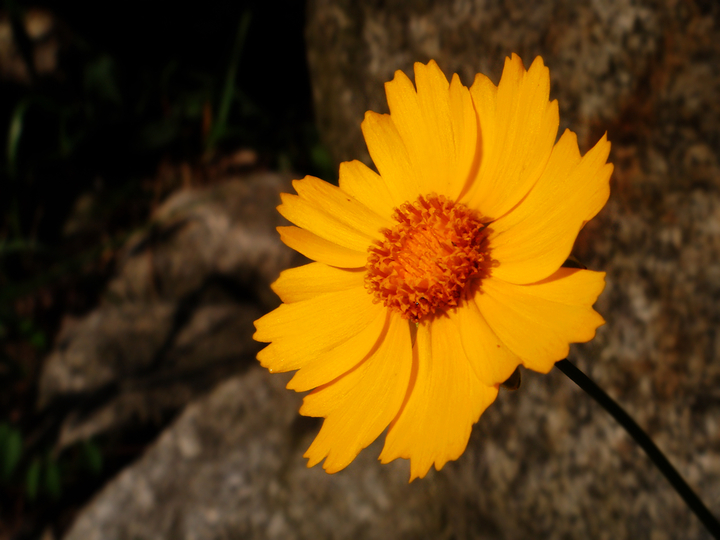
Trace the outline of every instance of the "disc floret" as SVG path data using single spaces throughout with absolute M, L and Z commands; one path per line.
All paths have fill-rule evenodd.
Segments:
M 483 278 L 489 275 L 491 263 L 487 236 L 488 230 L 478 213 L 461 204 L 454 203 L 442 195 L 431 194 L 426 197 L 421 195 L 415 202 L 407 202 L 395 210 L 393 216 L 397 224 L 391 229 L 383 229 L 384 240 L 375 242 L 369 249 L 365 285 L 377 301 L 399 312 L 403 318 L 418 322 L 441 311 L 457 306 L 468 288 L 478 286 Z

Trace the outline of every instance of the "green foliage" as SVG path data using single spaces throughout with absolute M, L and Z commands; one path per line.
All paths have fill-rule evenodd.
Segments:
M 34 501 L 42 494 L 56 500 L 62 495 L 65 485 L 74 478 L 84 475 L 99 476 L 103 470 L 103 456 L 101 448 L 91 439 L 81 442 L 57 456 L 52 451 L 34 452 L 29 455 L 25 455 L 21 432 L 7 423 L 0 423 L 0 485 L 9 486 L 21 481 L 28 501 Z
M 227 135 L 228 121 L 231 106 L 236 95 L 236 82 L 238 66 L 250 23 L 251 19 L 251 13 L 248 9 L 243 15 L 240 21 L 236 35 L 235 42 L 231 56 L 225 79 L 224 87 L 220 99 L 218 112 L 209 135 L 206 141 L 206 151 L 212 151 L 220 140 Z
M 34 457 L 30 462 L 25 473 L 25 495 L 30 502 L 35 501 L 41 493 L 47 494 L 51 499 L 58 499 L 62 494 L 62 484 L 63 484 L 60 465 L 52 456 L 48 451 L 44 457 Z
M 100 474 L 103 468 L 103 458 L 102 453 L 97 444 L 90 440 L 82 442 L 82 460 L 84 465 L 87 470 L 94 474 Z
M 9 177 L 15 177 L 17 171 L 18 153 L 19 145 L 23 129 L 24 117 L 30 102 L 27 98 L 17 103 L 13 110 L 8 130 L 7 141 L 7 166 Z
M 36 457 L 31 462 L 27 470 L 25 478 L 25 488 L 26 494 L 29 500 L 34 501 L 37 497 L 39 489 L 42 464 L 41 460 Z
M 42 330 L 37 328 L 33 320 L 28 318 L 19 320 L 18 329 L 22 337 L 36 349 L 40 351 L 45 350 L 47 343 L 47 339 L 45 334 Z
M 116 80 L 116 68 L 114 59 L 110 56 L 106 54 L 102 54 L 91 61 L 85 66 L 84 75 L 84 87 L 87 94 L 91 99 L 90 104 L 107 102 L 116 105 L 121 105 L 123 101 L 119 87 Z
M 60 469 L 58 462 L 53 459 L 49 454 L 44 462 L 44 487 L 49 496 L 54 499 L 58 499 L 62 492 L 62 483 Z
M 7 482 L 10 478 L 19 462 L 22 455 L 23 445 L 21 433 L 16 429 L 5 422 L 0 425 L 0 477 L 3 481 Z

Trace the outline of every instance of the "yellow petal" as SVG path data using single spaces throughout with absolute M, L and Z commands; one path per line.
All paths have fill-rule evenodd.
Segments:
M 339 182 L 340 188 L 380 216 L 391 218 L 395 205 L 392 197 L 383 179 L 375 172 L 362 163 L 355 161 L 341 163 L 339 171 Z
M 481 165 L 475 172 L 475 178 L 470 179 L 460 197 L 460 202 L 471 204 L 471 197 L 475 197 L 479 190 L 478 179 L 481 174 L 486 177 L 488 168 L 494 166 L 492 162 L 484 156 L 496 156 L 500 153 L 496 147 L 500 130 L 497 125 L 497 93 L 498 89 L 487 76 L 478 73 L 470 90 L 472 100 L 476 113 L 478 127 L 476 157 Z M 472 208 L 478 208 L 478 204 Z
M 312 263 L 300 267 L 284 270 L 279 277 L 271 286 L 273 290 L 284 303 L 291 303 L 310 299 L 322 294 L 360 287 L 364 286 L 365 269 L 343 269 L 332 267 L 322 263 Z
M 466 182 L 474 159 L 477 142 L 477 125 L 469 91 L 461 83 L 456 74 L 453 78 L 453 84 L 449 85 L 445 76 L 433 60 L 427 64 L 415 63 L 415 75 L 416 91 L 408 77 L 398 70 L 393 80 L 385 85 L 391 117 L 407 150 L 410 162 L 413 167 L 413 183 L 408 188 L 408 200 L 413 200 L 420 194 L 438 193 L 455 200 Z
M 300 392 L 307 391 L 328 383 L 347 372 L 361 362 L 369 355 L 374 354 L 378 344 L 383 339 L 388 329 L 389 321 L 389 311 L 385 309 L 378 312 L 374 320 L 354 336 L 340 343 L 335 347 L 324 353 L 319 354 L 300 369 L 287 385 L 287 388 Z
M 362 286 L 349 289 L 325 294 L 310 299 L 289 304 L 283 304 L 273 311 L 255 321 L 256 332 L 253 337 L 257 341 L 273 343 L 258 353 L 258 359 L 263 366 L 273 371 L 286 371 L 298 369 L 311 362 L 320 354 L 328 351 L 359 333 L 387 308 L 379 304 L 374 304 L 371 297 Z
M 337 187 L 313 177 L 307 177 L 300 181 L 294 180 L 293 184 L 299 195 L 281 194 L 283 204 L 278 207 L 278 211 L 291 222 L 325 239 L 341 246 L 360 251 L 366 251 L 373 240 L 382 238 L 381 229 L 393 226 L 389 220 L 380 216 Z
M 520 358 L 511 351 L 507 347 L 492 330 L 478 308 L 473 298 L 468 298 L 460 307 L 448 313 L 451 321 L 456 325 L 464 351 L 476 375 L 480 381 L 489 386 L 500 384 L 507 380 L 521 362 Z
M 447 461 L 457 459 L 466 447 L 472 426 L 497 395 L 497 388 L 483 385 L 475 375 L 462 349 L 457 347 L 460 337 L 456 328 L 447 318 L 439 317 L 431 322 L 419 325 L 413 353 L 414 364 L 410 393 L 402 410 L 389 429 L 380 459 L 384 464 L 399 457 L 411 459 L 411 479 L 424 476 L 433 464 L 438 471 Z
M 405 202 L 416 199 L 418 194 L 415 176 L 415 170 L 410 160 L 407 149 L 390 115 L 367 111 L 361 127 L 370 155 L 382 178 L 392 198 L 393 207 L 398 207 Z
M 578 269 L 560 268 L 555 274 L 540 282 L 528 285 L 512 284 L 493 277 L 483 281 L 482 290 L 474 297 L 478 307 L 491 328 L 510 350 L 520 357 L 525 367 L 544 373 L 550 372 L 555 362 L 567 357 L 570 343 L 586 342 L 594 338 L 597 327 L 605 323 L 603 318 L 591 307 L 604 288 L 604 273 Z
M 340 246 L 303 229 L 292 226 L 277 227 L 281 239 L 286 245 L 313 260 L 337 267 L 344 268 L 359 268 L 365 266 L 368 255 L 366 251 L 359 251 Z
M 419 154 L 425 151 L 434 153 L 431 147 L 433 142 L 425 126 L 425 118 L 423 118 L 415 88 L 409 78 L 402 71 L 397 71 L 392 81 L 385 83 L 388 104 L 390 111 L 390 117 L 406 150 L 411 173 L 410 182 L 407 182 L 402 186 L 405 200 L 415 200 L 420 193 L 427 193 L 430 189 L 429 174 L 422 170 Z M 388 178 L 380 171 L 384 179 L 389 182 L 395 182 L 395 178 Z M 447 93 L 447 81 L 444 81 L 446 88 Z M 409 179 L 406 175 L 401 179 Z
M 377 438 L 396 415 L 401 406 L 406 393 L 410 376 L 412 361 L 410 334 L 407 322 L 396 315 L 391 317 L 385 336 L 363 362 L 340 378 L 306 396 L 300 411 L 304 415 L 326 417 L 318 435 L 304 456 L 309 459 L 308 466 L 313 466 L 326 457 L 323 467 L 328 473 L 334 473 L 346 467 L 360 452 Z
M 559 121 L 557 101 L 549 101 L 549 71 L 544 65 L 541 58 L 537 57 L 527 72 L 519 57 L 514 54 L 506 62 L 500 83 L 496 91 L 491 90 L 486 77 L 478 76 L 470 90 L 477 112 L 481 130 L 482 157 L 478 174 L 469 191 L 462 197 L 461 201 L 490 219 L 497 219 L 509 211 L 530 191 L 544 169 L 556 138 Z
M 450 108 L 453 130 L 456 156 L 454 170 L 451 177 L 448 191 L 450 199 L 457 199 L 463 191 L 474 179 L 477 174 L 481 159 L 481 154 L 479 142 L 478 124 L 469 89 L 462 84 L 457 74 L 453 74 L 450 86 Z
M 553 150 L 550 160 L 540 179 L 525 199 L 514 209 L 491 225 L 490 244 L 492 248 L 492 256 L 499 264 L 493 271 L 493 276 L 515 283 L 531 283 L 541 280 L 553 273 L 569 256 L 578 233 L 584 224 L 598 213 L 609 197 L 609 179 L 614 167 L 606 162 L 611 147 L 605 136 L 581 159 L 575 134 L 567 129 Z

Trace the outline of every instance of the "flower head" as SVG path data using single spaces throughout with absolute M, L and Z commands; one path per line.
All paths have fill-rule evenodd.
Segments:
M 605 136 L 584 156 L 580 156 L 575 134 L 567 129 L 557 142 L 558 102 L 549 100 L 549 73 L 539 56 L 527 71 L 517 55 L 508 58 L 498 87 L 480 73 L 468 90 L 455 74 L 450 83 L 435 63 L 415 64 L 415 85 L 400 71 L 386 86 L 390 115 L 368 112 L 361 127 L 378 174 L 358 161 L 341 164 L 339 188 L 311 176 L 293 183 L 298 195 L 283 194 L 279 212 L 298 227 L 279 227 L 283 242 L 316 262 L 283 272 L 272 287 L 285 303 L 257 321 L 255 339 L 271 343 L 257 355 L 262 365 L 275 372 L 297 370 L 287 388 L 307 392 L 300 413 L 325 418 L 321 431 L 305 454 L 309 467 L 323 461 L 328 473 L 343 469 L 387 428 L 382 463 L 401 457 L 411 460 L 411 480 L 460 456 L 467 444 L 472 426 L 497 396 L 498 388 L 520 365 L 545 374 L 568 353 L 569 343 L 589 341 L 604 321 L 591 307 L 604 287 L 604 273 L 562 267 L 582 226 L 607 202 L 612 165 L 606 163 L 610 146 Z

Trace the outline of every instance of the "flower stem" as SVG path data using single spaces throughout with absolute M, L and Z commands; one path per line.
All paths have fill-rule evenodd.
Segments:
M 720 540 L 720 523 L 713 515 L 650 438 L 627 413 L 594 382 L 571 362 L 566 359 L 560 361 L 555 364 L 563 373 L 594 399 L 625 429 L 640 446 L 685 502 L 715 539 Z

